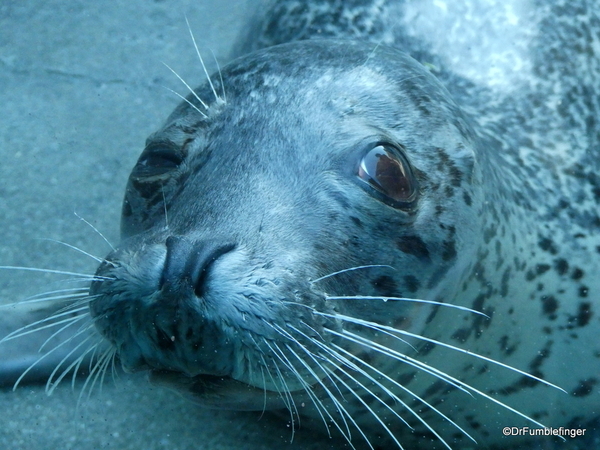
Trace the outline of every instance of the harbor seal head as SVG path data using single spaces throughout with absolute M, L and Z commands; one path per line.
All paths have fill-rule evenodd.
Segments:
M 155 372 L 178 371 L 189 377 L 223 377 L 257 388 L 255 404 L 243 406 L 262 410 L 265 392 L 302 391 L 320 384 L 341 362 L 325 352 L 335 343 L 347 348 L 348 341 L 332 333 L 355 327 L 336 316 L 346 315 L 419 334 L 432 312 L 431 304 L 382 302 L 384 298 L 409 296 L 440 301 L 454 296 L 468 269 L 456 252 L 472 252 L 477 242 L 474 236 L 478 214 L 464 211 L 482 208 L 477 186 L 480 182 L 469 126 L 442 86 L 416 62 L 400 52 L 363 43 L 323 40 L 288 44 L 267 49 L 223 67 L 222 75 L 227 81 L 226 98 L 216 98 L 204 107 L 198 100 L 212 96 L 209 86 L 200 89 L 179 106 L 159 132 L 151 136 L 129 180 L 122 216 L 123 242 L 99 269 L 92 291 L 91 313 L 99 330 L 115 345 L 123 365 L 130 370 L 149 368 Z M 332 296 L 362 295 L 366 298 L 337 299 Z M 362 266 L 374 266 L 326 277 L 322 277 Z M 461 195 L 448 195 L 458 187 Z

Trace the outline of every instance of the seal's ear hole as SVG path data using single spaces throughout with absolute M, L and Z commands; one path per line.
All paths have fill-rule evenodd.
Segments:
M 359 165 L 357 174 L 358 178 L 372 187 L 383 201 L 397 208 L 410 208 L 417 197 L 418 189 L 418 184 L 414 176 L 410 165 L 402 150 L 398 146 L 385 143 L 378 143 L 369 150 L 362 158 Z
M 141 181 L 155 181 L 159 178 L 166 178 L 170 172 L 178 168 L 184 160 L 185 154 L 185 150 L 171 143 L 158 142 L 149 144 L 144 150 L 140 156 L 137 163 L 132 172 L 131 177 Z

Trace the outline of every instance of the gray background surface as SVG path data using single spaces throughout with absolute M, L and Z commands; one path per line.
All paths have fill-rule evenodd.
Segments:
M 226 62 L 230 46 L 256 3 L 231 0 L 157 1 L 130 0 L 93 2 L 81 0 L 0 1 L 0 264 L 93 272 L 97 263 L 80 254 L 42 238 L 62 240 L 102 257 L 110 250 L 103 240 L 74 215 L 74 211 L 92 223 L 112 242 L 117 244 L 120 206 L 127 177 L 144 145 L 145 138 L 158 127 L 179 100 L 162 85 L 185 94 L 185 88 L 160 62 L 169 64 L 194 86 L 204 81 L 185 23 L 187 16 L 207 61 L 212 62 L 211 49 L 221 63 Z M 207 411 L 182 401 L 168 392 L 152 388 L 141 376 L 122 376 L 114 383 L 109 380 L 77 409 L 77 393 L 66 381 L 48 398 L 41 386 L 22 386 L 16 392 L 0 390 L 0 449 L 218 449 L 327 448 L 330 442 L 311 444 L 311 432 L 305 429 L 289 444 L 291 433 L 285 421 L 274 421 L 256 414 Z M 63 277 L 0 270 L 0 302 L 13 302 L 29 295 L 64 286 Z M 16 325 L 9 309 L 0 310 L 0 334 Z M 0 358 L 9 350 L 0 348 Z

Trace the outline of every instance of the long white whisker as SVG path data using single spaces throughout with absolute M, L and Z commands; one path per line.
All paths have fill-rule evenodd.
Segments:
M 299 360 L 324 390 L 335 406 L 343 421 L 347 431 L 347 436 L 320 400 L 310 389 L 310 385 L 302 380 L 305 385 L 305 389 L 315 404 L 317 410 L 321 416 L 328 432 L 329 433 L 326 421 L 319 408 L 316 402 L 318 403 L 346 439 L 351 444 L 351 433 L 345 415 L 350 415 L 342 406 L 340 402 L 323 382 L 322 377 L 318 376 L 312 367 L 299 357 L 296 352 L 292 350 L 290 346 L 286 344 L 286 348 Z M 329 376 L 317 359 L 317 355 L 315 355 L 304 346 L 293 336 L 288 332 L 276 324 L 272 325 L 268 324 L 283 336 L 291 341 L 305 352 L 315 363 L 319 367 L 323 370 L 323 374 L 328 377 L 339 393 L 343 400 L 343 395 L 336 384 Z M 291 329 L 295 330 L 294 326 L 288 325 Z
M 86 388 L 92 379 L 91 385 L 89 386 L 88 399 L 89 400 L 91 396 L 94 387 L 102 370 L 105 365 L 106 361 L 110 359 L 112 355 L 112 351 L 110 347 L 104 353 L 99 356 L 94 366 L 90 372 L 83 386 L 78 399 L 77 406 L 78 408 L 79 406 Z M 94 354 L 97 349 L 97 346 L 94 350 Z
M 44 341 L 40 347 L 38 351 L 42 352 L 46 346 L 50 342 L 63 331 L 82 321 L 87 318 L 88 324 L 92 323 L 88 314 L 83 314 L 74 318 L 71 322 L 66 324 L 57 330 Z M 70 340 L 74 337 L 72 336 L 67 340 Z M 87 324 L 83 324 L 81 326 L 83 327 Z
M 326 330 L 330 333 L 364 346 L 370 349 L 384 354 L 403 363 L 411 366 L 442 380 L 451 385 L 455 388 L 462 391 L 469 396 L 473 396 L 472 393 L 467 390 L 460 385 L 451 381 L 445 373 L 427 364 L 410 357 L 407 355 L 391 349 L 385 346 L 358 335 L 345 330 L 344 333 L 340 333 L 334 330 Z
M 290 404 L 293 409 L 289 409 L 290 413 L 292 433 L 291 442 L 293 441 L 295 434 L 295 426 L 294 411 L 297 417 L 299 417 L 298 410 L 290 390 L 285 380 L 285 379 L 276 363 L 275 368 L 278 373 L 281 382 L 284 389 L 284 393 L 288 396 Z M 263 341 L 271 351 L 288 369 L 294 373 L 294 367 L 289 367 L 279 354 L 282 350 L 277 347 L 278 352 L 274 350 L 267 340 L 263 338 Z
M 395 270 L 394 266 L 386 265 L 362 265 L 364 266 L 359 266 L 346 269 L 338 271 L 332 273 L 318 278 L 309 282 L 313 284 L 328 278 L 333 277 L 337 275 L 352 271 L 373 268 L 384 268 L 382 267 L 389 268 Z
M 53 383 L 53 380 L 56 374 L 65 361 L 67 361 L 71 355 L 77 351 L 87 342 L 95 336 L 90 335 L 83 340 L 69 352 L 67 354 L 56 366 L 49 376 L 47 381 L 45 390 L 48 395 L 51 395 L 55 389 L 60 383 L 63 379 L 75 365 L 79 365 L 79 357 L 65 369 L 57 379 Z M 90 347 L 87 350 L 83 352 L 82 357 L 83 357 L 90 351 Z M 98 346 L 98 343 L 94 344 Z
M 95 226 L 75 212 L 74 211 L 75 216 L 85 223 L 105 241 L 111 249 L 113 251 L 115 251 L 115 248 L 110 242 Z
M 336 408 L 345 425 L 346 431 L 344 431 L 325 406 L 322 401 L 318 398 L 316 394 L 311 391 L 311 386 L 307 383 L 305 383 L 305 390 L 313 402 L 324 424 L 329 436 L 331 436 L 327 422 L 322 412 L 323 410 L 325 413 L 353 449 L 355 448 L 351 441 L 352 437 L 348 423 L 346 420 L 346 416 L 350 416 L 349 412 L 342 406 L 340 402 L 327 387 L 321 379 L 317 375 L 307 362 L 302 359 L 289 345 L 286 345 L 291 354 L 295 356 L 298 360 L 309 372 L 326 393 Z M 320 368 L 321 366 L 312 355 L 308 352 L 311 357 Z M 302 350 L 307 351 L 303 346 L 299 346 Z M 324 371 L 325 375 L 329 378 L 327 371 Z M 356 423 L 353 424 L 357 427 Z
M 397 333 L 406 336 L 412 337 L 416 339 L 431 343 L 465 354 L 470 355 L 474 357 L 508 369 L 561 391 L 567 393 L 564 389 L 558 386 L 524 371 L 501 362 L 473 352 L 445 343 L 403 330 L 352 317 L 339 314 L 334 315 L 315 311 L 315 314 L 333 318 L 337 318 L 348 322 L 375 328 L 391 332 L 393 334 Z
M 173 69 L 170 66 L 163 62 L 164 65 L 181 81 L 192 94 L 196 100 L 198 100 L 202 106 L 208 110 L 208 106 L 189 85 L 188 83 L 184 81 L 182 77 Z M 185 100 L 186 100 L 184 97 L 176 93 L 175 94 L 177 95 Z M 202 113 L 202 115 L 206 118 L 206 114 Z M 199 111 L 196 107 L 195 110 Z
M 79 277 L 84 279 L 90 281 L 111 280 L 113 278 L 100 276 L 66 271 L 38 268 L 19 266 L 0 266 L 0 270 L 19 270 L 45 273 L 54 274 L 69 275 Z
M 386 379 L 396 386 L 427 406 L 455 427 L 475 443 L 477 444 L 477 441 L 467 432 L 455 422 L 439 410 L 424 399 L 415 393 L 373 366 L 367 363 L 352 353 L 335 344 L 331 344 L 337 351 L 336 353 L 340 351 L 369 368 L 382 377 Z M 394 394 L 382 385 L 380 386 L 393 398 L 397 401 L 414 416 L 418 420 L 443 442 L 444 440 L 432 427 L 411 408 Z M 368 377 L 377 384 L 381 384 L 370 376 Z M 365 371 L 357 367 L 356 369 L 362 373 Z M 407 422 L 402 419 L 410 428 L 412 428 Z M 447 444 L 446 444 L 449 448 L 451 447 Z
M 185 97 L 177 92 L 167 87 L 163 86 L 166 89 L 184 101 L 200 114 L 203 118 L 208 118 L 208 116 L 195 105 L 191 102 Z
M 363 344 L 370 348 L 379 351 L 400 361 L 406 362 L 411 361 L 420 366 L 434 372 L 438 375 L 437 378 L 441 378 L 453 385 L 461 386 L 465 389 L 480 395 L 489 400 L 537 425 L 541 428 L 546 428 L 543 424 L 524 414 L 504 403 L 479 390 L 468 384 L 458 379 L 440 371 L 432 367 L 393 350 L 371 341 L 368 341 L 368 344 Z M 360 339 L 367 340 L 344 329 L 344 334 L 339 333 L 328 329 L 328 332 L 344 337 L 358 343 L 361 343 Z M 517 369 L 511 368 L 520 373 L 524 373 Z M 350 336 L 354 336 L 357 340 L 352 339 Z M 474 355 L 473 353 L 468 353 Z
M 50 323 L 34 329 L 31 328 L 53 320 L 66 315 L 71 315 L 84 310 L 88 307 L 83 307 L 76 310 L 68 311 L 48 317 L 24 326 L 10 333 L 2 339 L 0 340 L 0 344 L 15 339 L 50 328 L 60 325 L 64 323 L 77 321 L 81 316 L 71 317 L 58 321 Z
M 84 331 L 80 331 L 68 339 L 60 343 L 47 353 L 41 356 L 24 371 L 18 378 L 13 386 L 13 391 L 15 391 L 20 383 L 27 374 L 42 361 L 59 349 L 73 340 L 73 339 Z
M 91 258 L 100 263 L 104 261 L 103 259 L 95 256 L 75 246 L 59 240 L 47 238 L 40 238 L 40 240 L 56 243 L 65 246 L 74 250 Z
M 188 29 L 197 55 L 201 63 L 204 72 L 206 76 L 212 91 L 215 97 L 215 100 L 218 102 L 220 99 L 209 75 L 206 67 L 202 57 L 199 51 L 196 40 L 188 20 L 187 15 L 185 18 Z
M 212 50 L 211 48 L 210 50 L 216 65 L 219 74 L 221 85 L 221 89 L 223 97 L 223 102 L 227 104 L 227 99 L 225 90 L 224 85 L 223 77 L 222 76 L 222 72 L 216 56 Z
M 385 302 L 390 301 L 399 301 L 421 303 L 447 307 L 480 315 L 489 319 L 489 316 L 482 312 L 463 306 L 440 302 L 436 301 L 412 298 L 377 296 L 326 296 L 327 300 L 380 300 Z
M 375 411 L 363 400 L 361 396 L 356 393 L 345 381 L 333 371 L 328 368 L 324 368 L 342 384 L 345 386 L 349 393 L 353 395 L 370 413 L 374 418 L 385 429 L 387 433 L 397 445 L 400 449 L 404 450 L 402 446 L 393 433 L 389 428 L 383 421 Z M 375 398 L 379 400 L 378 397 L 374 396 L 369 389 L 368 389 L 357 380 L 346 372 L 344 372 L 346 376 L 362 387 L 365 391 L 370 393 Z M 373 449 L 373 446 L 363 433 L 359 427 L 359 430 L 367 442 L 371 449 Z

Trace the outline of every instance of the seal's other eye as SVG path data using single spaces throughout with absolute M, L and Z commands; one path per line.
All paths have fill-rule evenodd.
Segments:
M 383 195 L 382 200 L 394 207 L 401 208 L 406 207 L 410 207 L 412 202 L 416 199 L 418 189 L 417 182 L 413 174 L 410 166 L 406 158 L 401 150 L 395 146 L 388 144 L 378 144 L 365 154 L 360 162 L 357 175 L 363 181 L 371 186 L 377 191 Z
M 131 177 L 140 181 L 150 182 L 160 178 L 166 178 L 170 172 L 178 167 L 183 162 L 184 156 L 180 148 L 173 144 L 159 143 L 153 143 L 146 147 L 140 156 L 137 163 L 132 172 Z

